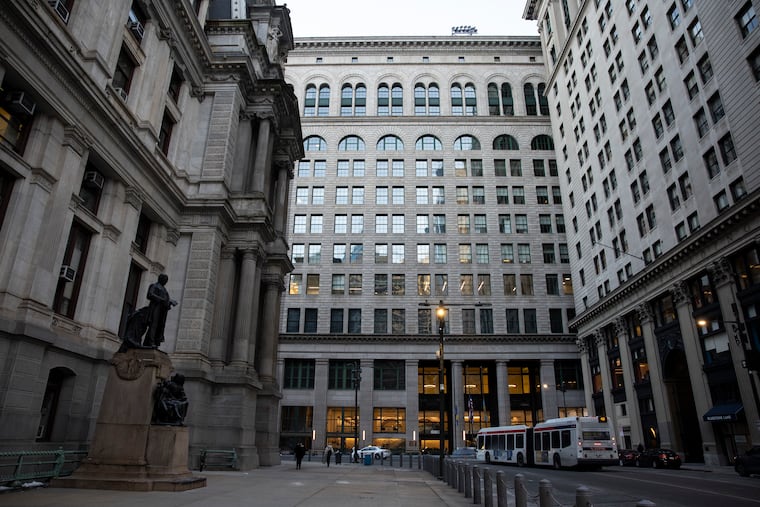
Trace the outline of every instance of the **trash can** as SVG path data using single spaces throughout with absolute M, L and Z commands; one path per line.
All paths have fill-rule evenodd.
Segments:
M 335 464 L 341 464 L 342 462 L 342 455 L 340 451 L 336 451 L 335 454 Z
M 370 453 L 366 453 L 363 455 L 363 459 L 364 465 L 372 465 L 372 456 Z

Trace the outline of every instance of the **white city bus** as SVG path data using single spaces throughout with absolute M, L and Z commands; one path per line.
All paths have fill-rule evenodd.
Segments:
M 529 440 L 527 433 L 529 428 L 524 425 L 517 425 L 513 426 L 508 426 L 485 428 L 478 431 L 477 438 L 477 459 L 481 461 L 499 463 L 517 464 L 518 466 L 522 466 L 528 462 L 528 450 L 526 447 Z
M 605 417 L 568 417 L 548 420 L 532 428 L 522 425 L 483 428 L 477 434 L 477 460 L 488 462 L 517 464 L 519 466 L 528 465 L 562 467 L 594 467 L 619 464 L 617 446 L 610 426 Z
M 568 467 L 594 467 L 619 464 L 619 460 L 616 441 L 610 425 L 605 417 L 566 417 L 546 421 L 535 425 L 533 429 L 533 463 L 538 466 L 551 466 L 555 468 Z

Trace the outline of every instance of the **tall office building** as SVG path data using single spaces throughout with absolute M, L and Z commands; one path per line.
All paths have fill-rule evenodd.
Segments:
M 686 460 L 724 464 L 748 446 L 760 443 L 758 380 L 760 340 L 760 191 L 760 142 L 758 138 L 760 47 L 756 1 L 660 0 L 528 0 L 523 17 L 538 20 L 547 74 L 546 87 L 558 160 L 573 279 L 577 326 L 589 410 L 611 417 L 624 446 L 669 446 L 685 453 Z
M 287 191 L 294 161 L 301 157 L 302 143 L 296 99 L 284 81 L 281 63 L 293 43 L 288 11 L 271 1 L 209 1 L 55 0 L 39 2 L 8 0 L 0 8 L 0 287 L 0 443 L 1 449 L 86 448 L 92 437 L 113 355 L 119 348 L 128 313 L 147 304 L 146 291 L 162 272 L 168 274 L 167 290 L 179 305 L 170 311 L 161 350 L 169 352 L 175 369 L 185 375 L 189 403 L 190 453 L 196 465 L 200 448 L 237 448 L 241 468 L 279 462 L 277 422 L 279 397 L 274 379 L 279 301 L 284 277 L 291 268 L 284 236 L 287 219 Z
M 289 201 L 288 232 L 294 269 L 282 304 L 278 372 L 281 383 L 281 447 L 290 449 L 297 440 L 319 449 L 329 443 L 341 449 L 374 444 L 407 451 L 439 447 L 442 430 L 448 450 L 468 444 L 481 426 L 536 422 L 552 416 L 584 412 L 583 388 L 575 336 L 567 326 L 575 316 L 558 170 L 551 133 L 541 50 L 538 37 L 440 37 L 319 38 L 297 39 L 286 66 L 286 80 L 293 85 L 301 107 L 305 157 L 297 164 Z M 441 426 L 439 380 L 439 306 L 443 309 L 445 409 Z

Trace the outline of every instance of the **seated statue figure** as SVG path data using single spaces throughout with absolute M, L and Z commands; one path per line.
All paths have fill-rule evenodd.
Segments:
M 160 382 L 156 387 L 154 393 L 154 407 L 152 420 L 152 424 L 159 425 L 166 425 L 183 426 L 184 420 L 187 414 L 188 405 L 188 401 L 183 387 L 185 379 L 182 374 L 176 373 L 170 379 Z

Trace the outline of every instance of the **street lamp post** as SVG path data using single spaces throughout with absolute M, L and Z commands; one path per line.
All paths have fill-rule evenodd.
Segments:
M 443 479 L 443 466 L 445 441 L 444 434 L 445 395 L 444 370 L 444 339 L 445 317 L 446 311 L 441 300 L 437 308 L 436 313 L 438 319 L 439 341 L 439 420 L 439 478 Z

